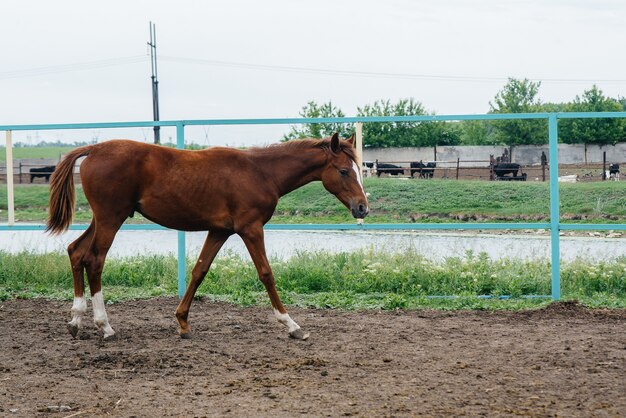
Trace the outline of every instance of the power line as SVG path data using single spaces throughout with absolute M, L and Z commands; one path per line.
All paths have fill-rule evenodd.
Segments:
M 0 72 L 0 79 L 6 79 L 28 77 L 75 71 L 79 71 L 95 69 L 114 66 L 132 64 L 147 61 L 147 56 L 141 55 L 136 56 L 122 57 L 99 60 L 80 63 L 76 63 L 25 69 Z
M 165 61 L 183 63 L 245 69 L 302 73 L 365 77 L 375 78 L 410 79 L 473 82 L 504 82 L 508 81 L 509 77 L 497 77 L 454 75 L 443 75 L 423 74 L 405 73 L 375 72 L 352 70 L 329 69 L 306 67 L 268 65 L 194 58 L 170 56 L 165 56 L 161 55 L 161 59 Z M 532 81 L 540 81 L 548 83 L 626 83 L 626 79 L 566 79 L 544 78 L 531 78 Z
M 441 75 L 408 73 L 374 72 L 354 70 L 330 69 L 307 67 L 269 65 L 227 61 L 160 55 L 162 61 L 212 66 L 217 66 L 242 69 L 314 74 L 376 78 L 443 81 L 474 82 L 507 82 L 510 77 L 469 76 L 465 75 Z M 107 59 L 87 62 L 0 72 L 0 79 L 6 79 L 28 77 L 74 71 L 88 70 L 114 66 L 145 62 L 149 57 L 142 55 Z M 535 77 L 528 80 L 535 81 L 540 81 L 544 83 L 579 84 L 601 83 L 620 84 L 626 84 L 626 79 L 622 79 L 540 78 Z

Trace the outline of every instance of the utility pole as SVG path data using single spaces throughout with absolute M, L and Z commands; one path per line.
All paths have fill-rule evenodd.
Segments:
M 150 35 L 150 42 L 147 43 L 150 48 L 151 66 L 151 77 L 153 109 L 153 121 L 160 121 L 159 112 L 158 80 L 157 67 L 156 42 L 156 30 L 155 25 L 151 22 L 149 23 Z M 160 126 L 154 126 L 154 144 L 160 144 Z

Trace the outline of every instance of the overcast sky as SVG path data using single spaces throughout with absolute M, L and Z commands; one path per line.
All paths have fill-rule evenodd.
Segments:
M 295 0 L 163 1 L 35 1 L 23 0 L 0 2 L 0 124 L 20 124 L 129 121 L 152 120 L 149 53 L 147 46 L 149 21 L 156 23 L 161 119 L 263 118 L 296 117 L 306 101 L 331 102 L 349 116 L 356 115 L 357 107 L 382 99 L 416 98 L 429 111 L 439 114 L 484 114 L 509 77 L 542 80 L 539 96 L 543 102 L 567 102 L 596 83 L 608 97 L 626 96 L 626 0 L 485 0 L 481 1 L 339 0 L 299 1 Z M 276 142 L 289 126 L 186 128 L 186 139 L 202 144 L 236 146 Z M 151 142 L 151 129 L 14 133 L 14 141 L 105 139 L 124 136 Z M 164 131 L 164 141 L 175 134 L 170 130 Z

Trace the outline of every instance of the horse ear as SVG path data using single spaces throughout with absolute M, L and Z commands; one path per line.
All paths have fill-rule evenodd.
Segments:
M 345 141 L 352 147 L 354 147 L 355 134 L 353 134 Z
M 336 153 L 340 151 L 339 134 L 336 132 L 332 135 L 330 144 L 331 150 L 332 152 Z

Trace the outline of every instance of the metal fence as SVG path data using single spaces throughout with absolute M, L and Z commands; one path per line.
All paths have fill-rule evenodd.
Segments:
M 558 165 L 558 119 L 626 118 L 626 112 L 577 112 L 575 113 L 530 113 L 508 114 L 457 115 L 362 117 L 328 118 L 239 119 L 190 120 L 93 123 L 25 125 L 0 125 L 0 131 L 6 131 L 7 168 L 12 167 L 12 131 L 57 130 L 124 128 L 167 127 L 176 127 L 176 147 L 184 150 L 185 140 L 185 126 L 214 125 L 259 125 L 333 123 L 411 122 L 433 122 L 438 121 L 536 119 L 546 120 L 548 124 L 550 205 L 550 222 L 532 223 L 457 223 L 435 224 L 416 223 L 406 224 L 358 224 L 305 225 L 269 224 L 265 226 L 266 230 L 431 230 L 448 230 L 463 229 L 467 230 L 538 229 L 550 229 L 551 257 L 551 299 L 559 300 L 561 295 L 560 270 L 560 245 L 559 232 L 567 230 L 626 230 L 626 224 L 589 224 L 561 223 L 559 209 Z M 0 224 L 0 231 L 43 230 L 45 225 L 20 225 L 14 223 L 13 180 L 12 173 L 7 173 L 8 199 L 9 216 L 7 224 Z M 181 298 L 186 287 L 186 255 L 185 232 L 178 231 L 178 291 Z M 123 225 L 122 230 L 152 230 L 165 228 L 152 224 L 144 225 Z M 71 230 L 84 230 L 87 225 L 71 225 Z M 357 140 L 360 147 L 363 141 Z

